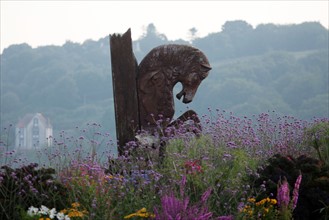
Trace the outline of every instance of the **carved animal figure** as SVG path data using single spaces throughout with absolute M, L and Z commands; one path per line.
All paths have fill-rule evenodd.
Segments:
M 193 47 L 186 45 L 181 45 L 172 44 L 168 45 L 163 45 L 155 48 L 150 51 L 141 62 L 138 67 L 137 80 L 137 87 L 139 103 L 140 119 L 140 124 L 143 129 L 148 129 L 154 127 L 157 120 L 161 117 L 164 119 L 168 119 L 168 125 L 173 117 L 175 111 L 174 109 L 173 88 L 179 81 L 182 85 L 182 90 L 175 96 L 179 99 L 183 98 L 183 103 L 188 103 L 192 101 L 197 90 L 200 84 L 208 75 L 211 68 L 208 60 L 204 54 L 199 50 Z

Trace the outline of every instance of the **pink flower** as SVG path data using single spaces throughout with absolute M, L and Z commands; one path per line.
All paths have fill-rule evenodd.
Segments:
M 290 191 L 289 189 L 289 185 L 285 177 L 282 183 L 281 180 L 278 184 L 277 194 L 277 198 L 278 206 L 283 208 L 283 207 L 287 208 L 289 204 L 290 200 L 290 194 L 289 196 Z
M 187 174 L 191 174 L 202 173 L 203 171 L 202 169 L 200 160 L 196 160 L 192 161 L 189 161 L 185 162 L 185 166 Z
M 207 201 L 212 191 L 212 190 L 210 187 L 208 190 L 204 192 L 201 198 L 201 201 L 204 203 Z
M 302 175 L 300 174 L 297 179 L 295 183 L 293 192 L 292 201 L 292 210 L 294 210 L 296 208 L 299 195 L 299 188 L 301 183 L 302 177 Z

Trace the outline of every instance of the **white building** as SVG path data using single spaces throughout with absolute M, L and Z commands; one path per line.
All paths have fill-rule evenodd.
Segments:
M 52 144 L 53 129 L 49 119 L 44 117 L 41 113 L 37 113 L 33 114 L 27 114 L 17 123 L 15 132 L 16 136 L 15 141 L 15 147 L 21 149 L 32 149 L 44 147 L 49 146 Z

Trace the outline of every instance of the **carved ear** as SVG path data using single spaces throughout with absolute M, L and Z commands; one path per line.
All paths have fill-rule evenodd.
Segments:
M 158 70 L 156 71 L 150 72 L 146 74 L 144 74 L 144 76 L 139 79 L 139 81 L 140 89 L 144 91 L 146 90 L 153 89 L 151 88 L 150 87 L 150 82 L 154 80 L 158 80 L 157 79 L 159 76 L 159 72 Z
M 152 80 L 153 86 L 155 86 L 159 87 L 163 86 L 164 80 L 165 82 L 165 77 L 162 71 L 158 71 L 154 74 L 153 74 L 151 78 L 149 79 Z
M 211 65 L 205 64 L 201 64 L 202 67 L 209 71 L 210 70 L 213 68 L 209 66 Z

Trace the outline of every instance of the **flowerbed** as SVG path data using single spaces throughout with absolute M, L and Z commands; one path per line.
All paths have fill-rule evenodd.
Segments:
M 92 138 L 88 138 L 85 131 L 76 137 L 66 137 L 65 133 L 61 133 L 61 137 L 54 141 L 54 146 L 44 152 L 49 160 L 48 165 L 26 164 L 18 165 L 14 153 L 11 157 L 3 150 L 2 165 L 0 176 L 0 219 L 175 219 L 291 219 L 297 216 L 303 220 L 299 212 L 310 207 L 311 213 L 304 214 L 305 220 L 312 215 L 322 218 L 328 218 L 329 206 L 329 163 L 329 119 L 319 119 L 309 122 L 286 116 L 282 117 L 263 114 L 251 118 L 234 116 L 234 114 L 218 110 L 202 117 L 203 129 L 202 134 L 197 136 L 189 132 L 186 127 L 171 128 L 169 137 L 161 133 L 157 134 L 167 142 L 164 159 L 159 158 L 157 149 L 137 143 L 128 143 L 125 154 L 118 157 L 106 155 L 109 159 L 104 161 L 95 150 L 102 141 L 109 142 L 107 134 L 103 134 L 97 130 L 98 124 L 92 124 Z M 314 197 L 314 204 L 307 204 L 305 199 L 311 192 Z

